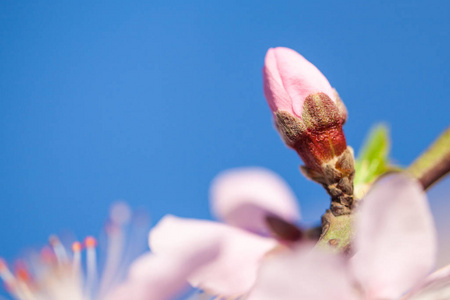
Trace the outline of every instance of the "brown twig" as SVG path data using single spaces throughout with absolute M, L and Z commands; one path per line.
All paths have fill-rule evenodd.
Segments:
M 450 128 L 448 128 L 421 156 L 417 158 L 411 166 L 406 170 L 411 174 L 416 178 L 417 178 L 422 185 L 424 189 L 427 189 L 437 182 L 447 174 L 450 172 Z

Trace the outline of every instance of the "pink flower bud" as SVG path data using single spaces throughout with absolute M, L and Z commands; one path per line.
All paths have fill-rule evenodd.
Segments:
M 312 64 L 295 51 L 287 48 L 280 47 L 268 49 L 263 70 L 264 84 L 264 92 L 268 103 L 274 115 L 276 128 L 287 145 L 297 151 L 308 169 L 319 170 L 322 164 L 340 156 L 347 148 L 345 137 L 342 130 L 347 114 L 345 107 L 337 94 L 323 74 Z
M 336 104 L 336 99 L 335 92 L 326 78 L 317 68 L 297 52 L 291 49 L 282 47 L 270 48 L 266 54 L 264 70 L 264 92 L 271 110 L 275 112 L 279 110 L 283 110 L 291 113 L 291 114 L 301 118 L 303 109 L 304 102 L 309 95 L 320 93 L 324 93 Z

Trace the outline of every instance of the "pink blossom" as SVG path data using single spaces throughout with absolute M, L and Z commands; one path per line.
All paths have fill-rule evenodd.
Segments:
M 193 286 L 201 288 L 215 295 L 228 296 L 238 296 L 246 292 L 253 286 L 259 265 L 263 257 L 278 244 L 272 239 L 258 236 L 239 229 L 216 222 L 190 219 L 184 219 L 166 215 L 151 232 L 149 240 L 151 249 L 153 253 L 176 259 L 186 251 L 197 252 L 198 246 L 211 239 L 218 239 L 222 242 L 219 254 L 217 258 L 208 262 L 201 268 L 195 271 L 188 277 L 189 281 Z
M 135 260 L 130 268 L 127 280 L 110 292 L 105 298 L 105 300 L 165 300 L 172 299 L 189 288 L 188 284 L 186 280 L 193 272 L 215 258 L 218 254 L 220 242 L 213 239 L 202 245 L 197 244 L 194 252 L 185 251 L 174 259 L 172 256 L 161 255 L 157 255 L 153 253 L 148 253 Z
M 423 300 L 450 299 L 450 265 L 449 265 L 436 271 L 425 279 L 424 281 L 409 293 L 404 299 L 407 300 Z
M 226 297 L 236 297 L 246 294 L 254 284 L 260 264 L 264 260 L 268 253 L 281 246 L 277 240 L 271 237 L 258 235 L 254 233 L 269 233 L 264 224 L 265 214 L 276 215 L 281 218 L 287 217 L 286 221 L 293 221 L 298 219 L 299 215 L 293 194 L 281 178 L 267 170 L 251 168 L 229 171 L 217 177 L 214 181 L 211 191 L 211 204 L 215 214 L 226 222 L 230 222 L 232 226 L 216 222 L 178 218 L 171 216 L 165 216 L 150 233 L 149 241 L 151 250 L 156 254 L 168 256 L 175 259 L 187 251 L 193 251 L 206 241 L 214 238 L 222 241 L 219 254 L 216 259 L 212 260 L 191 274 L 188 279 L 193 286 L 198 287 L 214 295 Z M 250 214 L 245 221 L 244 211 Z
M 302 248 L 287 254 L 273 257 L 262 266 L 260 277 L 248 299 L 252 300 L 281 299 L 285 300 L 296 299 L 313 299 L 317 300 L 334 299 L 397 299 L 409 290 L 414 291 L 408 299 L 445 299 L 443 298 L 428 298 L 419 296 L 425 292 L 424 288 L 433 286 L 427 295 L 449 292 L 448 286 L 445 291 L 442 283 L 448 284 L 450 277 L 448 270 L 424 279 L 433 266 L 436 252 L 436 233 L 426 197 L 419 184 L 404 175 L 390 175 L 376 183 L 360 206 L 355 224 L 355 240 L 353 246 L 354 256 L 348 259 L 342 255 L 333 255 L 318 249 Z M 442 285 L 435 285 L 438 281 Z
M 289 300 L 297 300 L 301 299 L 316 300 L 356 300 L 351 282 L 351 275 L 347 268 L 347 263 L 344 257 L 339 256 L 320 250 L 316 251 L 312 251 L 312 245 L 308 244 L 303 244 L 292 251 L 286 251 L 275 256 L 270 257 L 262 264 L 258 280 L 253 290 L 246 300 L 272 300 L 276 299 Z

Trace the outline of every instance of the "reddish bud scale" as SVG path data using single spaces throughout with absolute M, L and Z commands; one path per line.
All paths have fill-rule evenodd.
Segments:
M 340 126 L 332 127 L 325 130 L 317 131 L 313 130 L 305 132 L 293 147 L 297 152 L 305 164 L 307 166 L 312 169 L 319 170 L 323 162 L 327 162 L 340 155 L 347 149 L 346 139 L 342 129 L 342 125 Z

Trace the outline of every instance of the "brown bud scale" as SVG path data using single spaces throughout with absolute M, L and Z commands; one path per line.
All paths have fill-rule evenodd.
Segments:
M 337 95 L 337 103 L 333 102 L 325 93 L 318 93 L 307 96 L 303 105 L 301 118 L 286 111 L 275 111 L 275 125 L 285 143 L 296 151 L 306 165 L 300 169 L 307 177 L 321 184 L 327 191 L 331 197 L 331 212 L 336 215 L 350 214 L 353 206 L 353 189 L 354 161 L 352 149 L 347 146 L 342 127 L 347 118 L 347 112 L 344 105 Z
M 301 168 L 302 173 L 307 177 L 321 184 L 327 191 L 331 198 L 331 212 L 336 216 L 347 214 L 350 214 L 354 204 L 353 187 L 354 165 L 353 151 L 349 146 L 340 156 L 339 156 L 328 162 L 321 165 L 321 170 L 313 169 L 303 166 Z M 347 168 L 339 168 L 340 165 L 345 165 Z
M 275 112 L 275 125 L 285 143 L 296 151 L 302 159 L 308 168 L 320 170 L 321 163 L 329 161 L 343 153 L 347 147 L 345 137 L 342 126 L 345 120 L 338 106 L 326 94 L 320 93 L 308 96 L 305 100 L 302 114 L 302 118 L 297 117 L 286 111 L 279 111 Z

